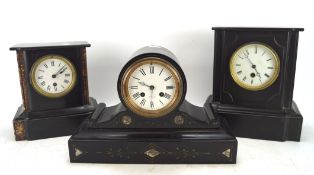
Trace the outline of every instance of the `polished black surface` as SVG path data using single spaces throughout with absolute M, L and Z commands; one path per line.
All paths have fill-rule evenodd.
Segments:
M 108 128 L 197 128 L 195 129 L 204 128 L 219 128 L 220 126 L 219 117 L 214 115 L 208 101 L 203 107 L 199 107 L 192 104 L 185 100 L 178 109 L 173 111 L 165 116 L 157 118 L 147 118 L 139 116 L 131 112 L 121 103 L 117 105 L 108 107 L 104 104 L 99 104 L 96 109 L 89 122 L 89 128 L 99 128 L 103 129 Z M 122 122 L 124 116 L 127 116 L 131 118 L 132 122 L 127 125 Z M 178 115 L 184 120 L 182 123 L 178 124 L 175 123 L 175 119 Z
M 10 50 L 29 50 L 46 49 L 53 49 L 62 47 L 63 48 L 80 47 L 88 47 L 92 46 L 87 42 L 83 41 L 71 41 L 69 42 L 58 42 L 40 43 L 29 43 L 17 44 L 11 47 Z
M 219 115 L 213 113 L 210 105 L 212 98 L 208 98 L 204 107 L 197 107 L 185 101 L 178 110 L 174 112 L 181 115 L 180 110 L 186 111 L 184 119 L 188 124 L 176 125 L 173 121 L 170 113 L 168 119 L 167 117 L 150 120 L 142 117 L 136 118 L 135 116 L 127 115 L 132 117 L 132 124 L 124 124 L 119 114 L 126 112 L 126 108 L 121 104 L 108 108 L 105 104 L 99 103 L 92 117 L 83 123 L 80 130 L 69 139 L 69 152 L 71 162 L 82 163 L 125 163 L 148 164 L 152 163 L 165 164 L 172 164 L 189 163 L 194 164 L 199 163 L 236 163 L 237 145 L 237 139 L 230 133 L 227 124 L 218 122 Z M 216 121 L 217 123 L 210 123 L 210 121 Z
M 25 76 L 26 82 L 29 87 L 28 89 L 29 99 L 28 97 L 29 103 L 29 111 L 43 111 L 47 110 L 64 108 L 80 106 L 84 105 L 83 96 L 83 89 L 82 70 L 83 70 L 80 57 L 81 57 L 80 47 L 74 47 L 72 48 L 61 48 L 44 50 L 40 49 L 24 51 L 25 57 L 25 71 L 29 72 Z M 66 95 L 62 97 L 56 98 L 52 98 L 46 97 L 42 95 L 35 90 L 31 84 L 32 82 L 30 73 L 32 66 L 39 58 L 49 54 L 54 54 L 61 55 L 66 58 L 72 63 L 77 73 L 77 78 L 76 83 L 71 91 Z
M 86 47 L 90 47 L 90 43 L 79 41 L 77 42 L 48 43 L 22 44 L 15 45 L 9 49 L 12 50 L 16 50 L 22 94 L 23 104 L 19 109 L 13 121 L 16 140 L 32 140 L 60 136 L 69 135 L 75 132 L 82 121 L 90 116 L 95 109 L 97 101 L 89 97 L 88 89 L 87 74 Z M 49 54 L 60 55 L 66 58 L 74 67 L 76 71 L 76 83 L 71 91 L 67 94 L 61 97 L 55 98 L 49 98 L 37 92 L 33 87 L 31 77 L 31 70 L 36 61 L 42 57 Z
M 293 93 L 298 44 L 299 32 L 305 30 L 302 28 L 250 28 L 238 27 L 234 28 L 224 27 L 214 27 L 215 33 L 214 64 L 213 99 L 212 105 L 215 112 L 222 114 L 223 117 L 227 119 L 232 130 L 236 136 L 247 137 L 260 139 L 281 140 L 293 140 L 298 141 L 300 138 L 303 118 L 300 113 L 295 112 L 295 108 L 293 108 Z M 279 75 L 275 82 L 269 87 L 263 90 L 255 91 L 250 91 L 243 88 L 236 84 L 232 78 L 229 68 L 230 59 L 235 50 L 244 44 L 253 42 L 257 42 L 265 44 L 271 47 L 278 54 L 280 62 L 280 70 Z
M 34 140 L 54 137 L 65 136 L 73 134 L 77 132 L 80 126 L 83 121 L 91 116 L 96 107 L 97 103 L 95 99 L 90 98 L 90 105 L 84 105 L 79 107 L 64 109 L 57 110 L 43 111 L 37 113 L 33 113 L 28 111 L 25 111 L 23 105 L 19 107 L 17 112 L 13 120 L 13 124 L 19 123 L 23 130 L 22 129 L 23 135 L 16 133 L 16 140 Z M 15 128 L 15 133 L 19 130 L 16 126 Z

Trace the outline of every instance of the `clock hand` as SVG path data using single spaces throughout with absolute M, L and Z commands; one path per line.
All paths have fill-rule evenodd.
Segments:
M 53 74 L 52 77 L 54 78 L 62 71 L 65 66 L 64 64 L 62 67 L 62 68 L 57 71 L 57 73 Z
M 250 60 L 248 56 L 245 56 L 248 60 L 252 66 L 252 67 L 255 71 L 257 75 L 258 76 L 261 83 L 262 83 L 260 74 L 257 70 L 256 65 Z
M 143 82 L 138 82 L 140 85 L 150 87 L 150 86 Z
M 66 67 L 60 72 L 58 73 L 61 74 L 68 68 Z

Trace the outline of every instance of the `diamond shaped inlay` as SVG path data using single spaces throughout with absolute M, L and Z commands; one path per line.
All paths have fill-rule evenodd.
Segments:
M 145 154 L 151 158 L 153 158 L 159 155 L 161 153 L 159 151 L 153 148 L 151 149 L 150 149 L 143 153 Z

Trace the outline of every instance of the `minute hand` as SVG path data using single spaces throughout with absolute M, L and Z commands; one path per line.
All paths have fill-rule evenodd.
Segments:
M 249 58 L 247 55 L 246 57 L 252 66 L 252 67 L 255 71 L 257 75 L 258 76 L 261 83 L 262 83 L 260 74 L 257 70 L 255 63 L 254 65 L 253 63 Z
M 57 71 L 58 72 L 52 75 L 56 76 L 62 71 L 65 66 L 65 64 L 62 68 Z

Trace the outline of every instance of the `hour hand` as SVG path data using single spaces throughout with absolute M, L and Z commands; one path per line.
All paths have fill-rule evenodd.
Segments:
M 150 86 L 143 82 L 138 82 L 140 85 L 150 87 Z

